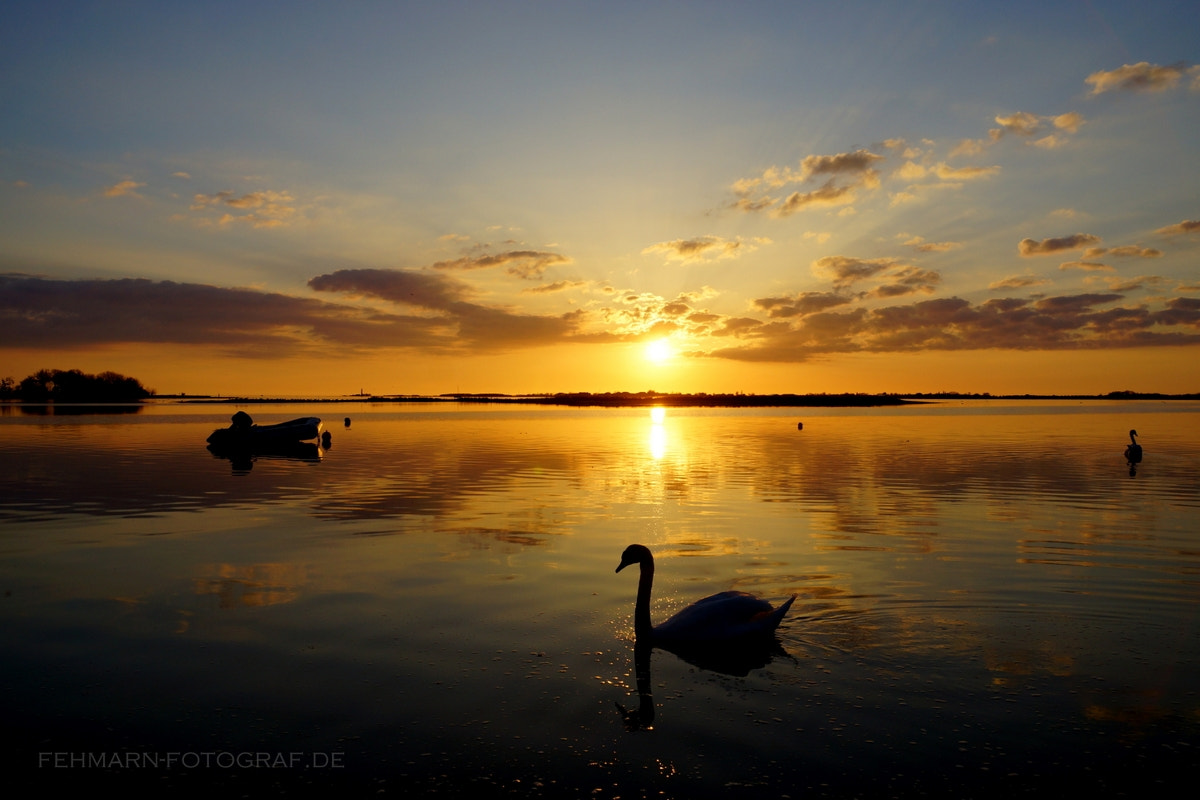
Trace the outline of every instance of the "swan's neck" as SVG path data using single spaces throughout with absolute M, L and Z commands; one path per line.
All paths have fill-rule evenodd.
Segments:
M 645 560 L 640 563 L 640 573 L 635 610 L 635 638 L 650 637 L 652 630 L 652 626 L 650 614 L 650 602 L 654 572 L 654 565 L 652 560 Z

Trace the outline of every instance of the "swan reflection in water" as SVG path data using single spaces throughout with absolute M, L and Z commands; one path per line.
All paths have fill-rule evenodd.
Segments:
M 1138 434 L 1136 430 L 1130 430 L 1129 433 L 1131 443 L 1127 445 L 1124 454 L 1129 467 L 1129 475 L 1132 477 L 1136 476 L 1136 468 L 1143 458 L 1143 451 L 1142 446 L 1137 443 L 1136 438 Z
M 652 730 L 655 716 L 655 707 L 651 688 L 650 663 L 653 646 L 648 639 L 635 640 L 634 658 L 636 685 L 639 702 L 637 707 L 628 709 L 618 702 L 616 705 L 624 720 L 627 731 Z
M 651 624 L 650 601 L 654 572 L 654 559 L 648 548 L 635 543 L 625 549 L 616 573 L 633 564 L 639 564 L 640 573 L 635 611 L 635 674 L 640 701 L 637 711 L 626 710 L 618 704 L 630 730 L 652 728 L 654 707 L 650 686 L 650 658 L 655 647 L 671 652 L 696 667 L 741 678 L 769 663 L 773 657 L 787 654 L 775 636 L 775 631 L 795 600 L 795 594 L 778 607 L 744 592 L 726 591 L 699 600 L 657 626 Z

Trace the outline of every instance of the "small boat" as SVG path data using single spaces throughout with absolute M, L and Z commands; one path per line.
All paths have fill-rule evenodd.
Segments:
M 225 448 L 238 448 L 253 449 L 271 447 L 320 438 L 323 431 L 323 424 L 320 418 L 312 417 L 300 418 L 272 425 L 254 425 L 246 412 L 238 412 L 233 419 L 233 424 L 229 427 L 215 430 L 207 439 L 208 444 Z

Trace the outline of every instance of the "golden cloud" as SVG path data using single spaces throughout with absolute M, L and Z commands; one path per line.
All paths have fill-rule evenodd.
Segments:
M 540 279 L 549 267 L 571 263 L 571 259 L 558 253 L 530 250 L 515 250 L 492 255 L 469 257 L 437 262 L 432 265 L 434 269 L 442 270 L 465 271 L 498 267 L 505 267 L 507 273 L 528 280 Z
M 1040 127 L 1040 117 L 1027 112 L 1017 112 L 1007 117 L 996 116 L 994 121 L 1001 126 L 1000 131 L 994 133 L 994 138 L 1007 133 L 1024 136 L 1029 136 L 1035 133 Z
M 903 243 L 908 246 L 912 247 L 919 252 L 947 252 L 961 247 L 961 244 L 956 242 L 926 242 L 921 236 L 914 236 L 906 239 Z M 901 234 L 901 238 L 907 236 L 907 234 Z
M 853 186 L 835 186 L 832 179 L 820 188 L 810 192 L 795 192 L 788 196 L 773 213 L 776 217 L 786 217 L 803 208 L 814 205 L 826 205 L 831 206 L 848 204 L 854 201 L 855 197 Z
M 1106 254 L 1114 256 L 1123 257 L 1157 258 L 1162 256 L 1163 252 L 1155 248 L 1143 247 L 1136 245 L 1126 245 L 1110 248 L 1090 248 L 1084 252 L 1084 258 L 1096 258 Z
M 209 209 L 224 209 L 223 213 L 215 220 L 217 224 L 245 223 L 257 228 L 270 228 L 286 226 L 291 223 L 298 210 L 292 195 L 286 191 L 262 190 L 239 195 L 226 190 L 210 194 L 194 194 L 190 210 L 202 212 Z
M 896 267 L 900 264 L 895 259 L 887 258 L 865 259 L 838 255 L 823 257 L 812 263 L 812 270 L 814 274 L 832 281 L 835 288 L 843 288 Z
M 733 207 L 749 212 L 770 210 L 773 216 L 785 217 L 809 206 L 849 204 L 855 199 L 854 188 L 861 186 L 878 188 L 879 177 L 873 165 L 885 157 L 860 148 L 852 152 L 829 155 L 810 155 L 802 159 L 798 169 L 771 166 L 758 177 L 741 179 L 733 183 L 731 188 L 738 198 Z M 752 193 L 762 188 L 779 188 L 789 184 L 802 183 L 820 175 L 831 176 L 820 188 L 808 192 L 794 191 L 781 201 L 769 196 L 751 197 Z
M 142 197 L 136 190 L 147 184 L 128 179 L 106 188 L 102 194 L 106 197 L 121 197 L 125 196 L 138 197 Z
M 1181 222 L 1158 229 L 1156 233 L 1163 235 L 1173 235 L 1197 233 L 1200 232 L 1200 220 L 1183 220 Z
M 801 163 L 802 181 L 818 174 L 841 174 L 848 173 L 864 175 L 873 175 L 872 164 L 885 157 L 860 149 L 849 153 L 842 153 L 834 155 L 811 155 L 804 158 Z
M 1049 350 L 1166 346 L 1200 343 L 1200 298 L 1172 298 L 1155 311 L 1145 306 L 1117 305 L 1124 295 L 1111 292 L 1057 296 L 1038 299 L 998 298 L 977 304 L 955 297 L 871 309 L 857 308 L 841 311 L 826 311 L 799 317 L 795 321 L 752 327 L 747 320 L 740 327 L 745 344 L 717 348 L 709 356 L 743 361 L 799 363 L 830 353 L 859 352 L 907 352 L 929 350 L 980 350 L 984 349 Z M 784 308 L 765 297 L 759 307 Z
M 1058 268 L 1062 271 L 1076 269 L 1086 271 L 1100 271 L 1115 272 L 1115 268 L 1105 264 L 1097 262 L 1082 261 L 1062 262 Z
M 980 167 L 968 167 L 954 168 L 943 162 L 936 165 L 934 171 L 941 180 L 969 180 L 990 177 L 1000 171 L 1000 166 Z
M 740 237 L 731 240 L 712 235 L 707 235 L 688 239 L 683 239 L 661 242 L 650 245 L 642 250 L 642 255 L 663 254 L 670 261 L 688 263 L 701 262 L 709 260 L 731 259 L 755 251 L 760 244 L 770 244 L 770 238 L 757 238 L 745 240 Z
M 1181 64 L 1166 66 L 1162 66 L 1145 62 L 1134 64 L 1127 64 L 1111 71 L 1098 71 L 1088 76 L 1084 82 L 1092 86 L 1091 94 L 1096 95 L 1115 90 L 1159 92 L 1169 90 L 1177 85 L 1184 72 L 1185 66 Z
M 1062 251 L 1079 249 L 1100 241 L 1099 237 L 1089 234 L 1077 233 L 1066 237 L 1050 238 L 1040 241 L 1027 238 L 1022 240 L 1018 246 L 1018 252 L 1023 257 L 1051 254 Z
M 1052 121 L 1055 127 L 1070 133 L 1076 133 L 1085 122 L 1081 114 L 1074 112 L 1069 112 L 1054 117 Z
M 1020 275 L 1007 277 L 993 282 L 988 285 L 989 290 L 994 290 L 1025 288 L 1040 286 L 1052 283 L 1047 279 L 1030 275 Z

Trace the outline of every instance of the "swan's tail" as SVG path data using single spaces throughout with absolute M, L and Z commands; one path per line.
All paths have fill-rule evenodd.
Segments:
M 779 625 L 796 599 L 797 595 L 793 594 L 792 596 L 777 608 L 770 612 L 767 616 L 769 623 L 769 627 L 772 631 Z

